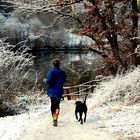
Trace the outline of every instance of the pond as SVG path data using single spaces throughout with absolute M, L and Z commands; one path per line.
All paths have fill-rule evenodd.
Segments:
M 42 79 L 47 76 L 47 72 L 52 66 L 52 60 L 55 58 L 59 58 L 61 61 L 61 68 L 66 72 L 67 76 L 69 72 L 68 68 L 71 63 L 75 61 L 79 61 L 81 60 L 89 65 L 92 64 L 92 61 L 89 61 L 97 58 L 96 57 L 95 53 L 89 52 L 73 53 L 50 53 L 41 52 L 37 53 L 34 59 L 34 66 L 35 70 L 36 70 L 40 73 L 39 78 L 39 82 L 42 83 Z M 79 71 L 83 69 L 83 68 L 82 64 L 80 68 L 80 66 L 78 67 Z

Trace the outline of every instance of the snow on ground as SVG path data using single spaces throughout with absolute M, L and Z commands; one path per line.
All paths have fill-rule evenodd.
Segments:
M 52 140 L 56 139 L 61 140 L 86 140 L 84 139 L 93 140 L 94 138 L 97 140 L 102 140 L 104 136 L 108 140 L 117 140 L 120 135 L 122 139 L 126 139 L 133 136 L 136 137 L 140 136 L 140 104 L 138 104 L 131 106 L 102 106 L 95 108 L 90 107 L 90 100 L 87 100 L 88 110 L 87 121 L 85 124 L 81 125 L 80 123 L 76 121 L 74 112 L 75 108 L 74 103 L 76 101 L 62 101 L 61 104 L 61 110 L 58 125 L 58 127 L 56 128 L 52 126 L 52 119 L 50 113 L 50 105 L 48 105 L 46 109 L 42 109 L 38 110 L 35 112 L 26 113 L 19 115 L 15 116 L 11 116 L 3 118 L 0 118 L 0 140 L 47 140 Z
M 92 140 L 90 139 L 103 140 L 104 138 L 107 140 L 118 140 L 121 136 L 121 140 L 127 140 L 132 137 L 140 137 L 140 103 L 135 102 L 137 98 L 134 97 L 139 97 L 140 89 L 140 68 L 136 68 L 135 70 L 130 72 L 126 75 L 122 76 L 118 76 L 113 79 L 113 78 L 106 82 L 103 82 L 94 92 L 91 98 L 87 100 L 88 112 L 87 118 L 87 122 L 82 125 L 77 122 L 75 118 L 74 111 L 75 107 L 74 106 L 74 101 L 62 101 L 61 106 L 61 110 L 58 124 L 58 128 L 52 126 L 52 120 L 50 112 L 50 105 L 48 104 L 44 106 L 43 104 L 38 104 L 34 111 L 30 111 L 30 112 L 15 116 L 6 117 L 4 118 L 0 118 L 0 140 L 55 140 L 53 139 L 62 140 Z M 130 102 L 130 104 L 126 104 Z
M 16 140 L 21 137 L 21 136 L 24 132 L 29 126 L 31 124 L 40 117 L 43 113 L 48 112 L 48 109 L 50 108 L 46 108 L 32 112 L 25 113 L 20 115 L 13 116 L 9 116 L 2 118 L 0 118 L 0 140 Z
M 110 133 L 105 130 L 95 130 L 97 129 L 93 126 L 96 124 L 96 118 L 94 117 L 91 118 L 90 116 L 87 117 L 87 121 L 86 123 L 82 125 L 75 119 L 74 110 L 75 108 L 74 101 L 63 101 L 61 104 L 61 110 L 58 122 L 58 127 L 54 127 L 52 124 L 52 119 L 50 114 L 46 114 L 42 115 L 38 121 L 30 126 L 27 130 L 25 134 L 25 135 L 22 136 L 21 140 L 87 140 L 94 140 L 92 139 L 99 140 L 103 140 L 105 137 L 106 139 L 107 140 L 117 140 L 118 138 L 119 137 L 115 135 Z
M 91 99 L 89 99 L 88 104 L 89 107 L 93 113 L 98 115 L 103 118 L 102 121 L 98 121 L 101 125 L 102 130 L 107 130 L 111 132 L 116 133 L 122 136 L 127 137 L 132 137 L 132 136 L 136 137 L 140 137 L 140 86 L 140 67 L 136 67 L 138 68 L 133 69 L 124 75 L 118 75 L 102 82 L 95 90 Z
M 91 110 L 90 116 L 94 118 L 97 118 L 96 129 L 105 130 L 111 133 L 119 135 L 123 137 L 123 138 L 140 137 L 140 104 L 136 104 L 136 105 L 129 106 L 115 105 L 116 106 L 111 105 L 98 107 Z

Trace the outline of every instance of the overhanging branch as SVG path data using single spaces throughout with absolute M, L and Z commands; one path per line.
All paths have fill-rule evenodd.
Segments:
M 72 18 L 77 21 L 81 26 L 82 22 L 78 17 L 73 14 L 70 14 L 64 13 L 55 9 L 54 11 L 54 9 L 52 10 L 58 14 L 63 15 L 61 16 L 66 16 Z
M 90 47 L 89 50 L 94 52 L 103 57 L 103 58 L 107 58 L 108 56 L 108 55 L 101 51 L 97 50 L 92 47 Z

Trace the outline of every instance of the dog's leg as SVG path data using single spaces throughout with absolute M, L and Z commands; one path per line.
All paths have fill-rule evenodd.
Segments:
M 78 117 L 76 109 L 75 111 L 75 116 L 78 121 Z
M 87 112 L 84 112 L 85 116 L 84 118 L 84 122 L 86 122 L 86 118 Z
M 82 116 L 83 112 L 80 112 L 80 116 L 81 124 L 83 124 L 83 121 Z
M 78 111 L 79 117 L 78 121 L 80 121 L 81 120 L 80 115 L 80 113 Z

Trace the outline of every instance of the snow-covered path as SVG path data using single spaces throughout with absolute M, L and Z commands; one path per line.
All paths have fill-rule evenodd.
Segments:
M 94 126 L 95 122 L 90 120 L 92 119 L 88 116 L 87 117 L 87 121 L 86 123 L 82 125 L 78 122 L 75 120 L 74 111 L 75 106 L 73 101 L 65 101 L 61 103 L 61 110 L 58 123 L 58 127 L 56 127 L 52 126 L 52 119 L 50 113 L 40 116 L 40 119 L 32 124 L 22 137 L 22 139 L 20 140 L 104 140 L 102 139 L 111 140 L 115 140 L 119 139 L 117 138 L 118 137 L 108 133 L 108 132 L 96 130 Z

